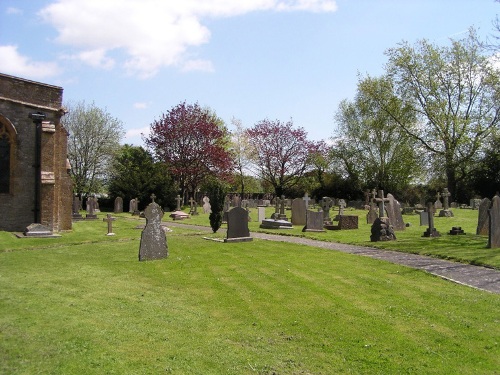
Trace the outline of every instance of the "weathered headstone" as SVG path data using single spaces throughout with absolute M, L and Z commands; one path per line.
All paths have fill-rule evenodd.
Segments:
M 190 199 L 189 201 L 190 205 L 190 215 L 194 215 L 193 216 L 200 214 L 197 211 L 197 203 L 195 199 L 191 198 Z
M 227 237 L 223 240 L 226 242 L 238 242 L 251 241 L 254 239 L 250 235 L 248 224 L 248 211 L 241 207 L 236 207 L 228 211 L 227 232 Z
M 95 197 L 88 197 L 87 200 L 86 204 L 87 208 L 86 220 L 93 220 L 97 219 L 97 215 L 95 214 L 95 210 L 96 202 L 94 198 Z
M 434 220 L 435 204 L 433 205 L 430 201 L 427 206 L 428 223 L 428 227 L 426 231 L 423 233 L 422 237 L 439 237 L 441 236 L 434 226 Z
M 114 203 L 114 213 L 122 213 L 123 211 L 123 198 L 121 197 L 116 197 Z
M 484 198 L 481 202 L 479 206 L 478 215 L 478 223 L 476 233 L 478 235 L 488 235 L 489 231 L 489 216 L 488 211 L 491 205 L 491 201 L 487 198 Z
M 436 195 L 436 200 L 434 204 L 434 207 L 437 211 L 437 209 L 441 209 L 443 208 L 442 204 L 440 200 L 441 195 L 438 191 Z
M 378 197 L 373 199 L 375 201 L 374 202 L 378 203 L 379 207 L 379 217 L 387 217 L 386 214 L 386 210 L 385 203 L 389 201 L 389 199 L 385 197 L 384 196 L 384 192 L 383 190 L 379 190 L 378 193 Z
M 309 210 L 307 211 L 306 220 L 306 224 L 302 230 L 304 232 L 325 232 L 324 228 L 323 227 L 324 222 L 323 217 L 323 212 L 318 212 Z
M 323 219 L 325 222 L 329 222 L 330 220 L 330 212 L 329 214 L 330 209 L 333 205 L 333 200 L 329 197 L 323 197 L 321 201 L 321 208 L 323 212 Z
M 387 196 L 387 205 L 386 207 L 389 220 L 394 229 L 394 230 L 398 231 L 405 230 L 405 224 L 402 215 L 400 203 L 395 199 L 393 195 L 389 193 Z
M 78 196 L 74 196 L 72 208 L 72 220 L 76 221 L 81 220 L 83 220 L 83 218 L 81 214 L 79 212 L 81 206 L 81 202 Z
M 387 241 L 396 240 L 396 236 L 393 228 L 390 222 L 388 217 L 378 217 L 374 222 L 371 228 L 371 234 L 370 239 L 372 242 L 383 241 Z
M 211 211 L 211 207 L 210 200 L 208 196 L 204 196 L 203 199 L 203 209 L 205 214 L 209 214 L 213 211 Z
M 429 224 L 428 215 L 427 211 L 422 211 L 418 214 L 420 215 L 420 226 L 428 226 Z
M 129 205 L 129 213 L 133 214 L 136 210 L 137 209 L 136 200 L 135 198 L 134 198 L 130 200 Z
M 376 219 L 378 216 L 376 201 L 375 201 L 377 197 L 377 193 L 375 189 L 373 189 L 370 195 L 369 208 L 366 219 L 367 219 L 367 224 L 373 224 Z
M 292 225 L 302 225 L 302 226 L 306 224 L 306 202 L 301 198 L 297 198 L 292 201 L 292 207 L 291 211 L 292 213 L 291 219 Z
M 164 213 L 160 206 L 153 201 L 153 202 L 148 205 L 144 211 L 144 213 L 146 220 L 146 225 L 141 234 L 141 239 L 139 253 L 139 261 L 154 260 L 165 258 L 168 256 L 168 249 L 166 235 L 164 230 L 161 225 L 161 221 Z
M 443 210 L 440 211 L 439 216 L 440 217 L 452 217 L 454 216 L 452 211 L 449 208 L 449 198 L 451 195 L 447 188 L 444 188 L 444 190 L 441 195 L 442 195 L 443 199 Z
M 107 227 L 108 231 L 107 236 L 114 236 L 115 234 L 112 229 L 112 222 L 116 220 L 115 219 L 111 214 L 107 214 L 105 219 L 104 217 L 103 220 L 105 222 L 107 222 Z
M 261 223 L 265 218 L 265 214 L 266 206 L 263 206 L 259 205 L 258 208 L 258 222 Z
M 176 201 L 176 211 L 180 211 L 181 209 L 182 197 L 181 199 L 180 195 L 177 195 L 175 199 Z
M 496 248 L 500 247 L 500 196 L 494 196 L 492 200 L 491 207 L 488 211 L 489 215 L 489 233 L 488 248 Z

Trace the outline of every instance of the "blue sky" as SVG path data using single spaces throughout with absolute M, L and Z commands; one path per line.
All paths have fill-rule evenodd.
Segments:
M 383 73 L 386 60 L 384 51 L 405 40 L 411 43 L 424 38 L 436 44 L 447 45 L 450 38 L 466 37 L 468 27 L 475 26 L 483 37 L 492 34 L 492 22 L 500 9 L 500 3 L 489 0 L 185 0 L 0 0 L 0 72 L 64 87 L 64 100 L 94 102 L 122 121 L 127 134 L 123 142 L 142 145 L 140 133 L 147 133 L 150 123 L 182 101 L 208 106 L 231 127 L 231 118 L 240 119 L 246 128 L 265 118 L 287 121 L 292 118 L 295 126 L 304 127 L 312 140 L 329 139 L 335 130 L 334 115 L 342 98 L 353 99 L 359 73 L 377 76 Z

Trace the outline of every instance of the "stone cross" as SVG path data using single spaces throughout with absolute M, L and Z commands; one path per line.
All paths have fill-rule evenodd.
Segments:
M 306 192 L 303 198 L 301 199 L 303 199 L 305 203 L 306 211 L 307 211 L 309 203 L 309 202 L 311 199 L 308 195 L 308 193 Z
M 344 199 L 340 199 L 339 202 L 339 216 L 342 216 L 344 213 L 344 208 L 346 207 L 346 203 Z
M 365 206 L 369 205 L 370 201 L 370 192 L 371 191 L 367 190 L 364 192 L 365 202 Z
M 107 214 L 106 218 L 103 218 L 103 222 L 107 222 L 108 224 L 108 231 L 107 235 L 110 236 L 116 235 L 113 233 L 112 226 L 112 221 L 115 221 L 115 217 L 114 219 L 111 214 Z
M 375 202 L 379 203 L 379 217 L 385 217 L 385 202 L 389 202 L 389 200 L 388 198 L 384 198 L 384 192 L 383 190 L 379 190 L 378 193 L 379 197 L 374 199 Z
M 181 210 L 181 205 L 182 197 L 181 199 L 180 195 L 176 195 L 178 196 L 175 198 L 177 205 L 176 210 L 179 211 Z
M 451 195 L 451 194 L 448 190 L 448 188 L 444 188 L 444 190 L 441 194 L 441 195 L 443 198 L 443 208 L 444 210 L 448 210 L 449 208 L 449 198 Z
M 275 199 L 275 213 L 278 214 L 279 214 L 280 200 L 281 199 L 277 196 Z
M 152 203 L 155 203 L 155 200 L 156 196 L 153 192 L 150 197 L 152 199 Z
M 283 215 L 285 214 L 285 197 L 286 196 L 282 195 L 280 201 L 280 214 Z

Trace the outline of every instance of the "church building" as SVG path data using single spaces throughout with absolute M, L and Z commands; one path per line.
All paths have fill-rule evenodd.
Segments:
M 68 134 L 59 121 L 65 113 L 62 104 L 63 88 L 15 77 L 0 73 L 0 230 L 18 232 L 22 232 L 30 225 L 34 223 L 42 224 L 54 232 L 71 229 L 72 205 L 72 182 L 69 173 L 71 168 L 67 159 L 67 146 Z

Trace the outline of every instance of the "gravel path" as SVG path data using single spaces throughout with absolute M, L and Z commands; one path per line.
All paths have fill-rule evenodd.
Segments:
M 500 270 L 454 262 L 426 256 L 411 254 L 388 250 L 329 242 L 315 240 L 298 237 L 252 232 L 251 236 L 255 238 L 274 241 L 294 243 L 369 257 L 422 270 L 432 274 L 457 283 L 498 294 L 500 294 Z M 181 227 L 206 231 L 211 233 L 211 228 L 202 226 L 198 226 L 173 222 L 169 222 L 165 225 L 173 227 Z

